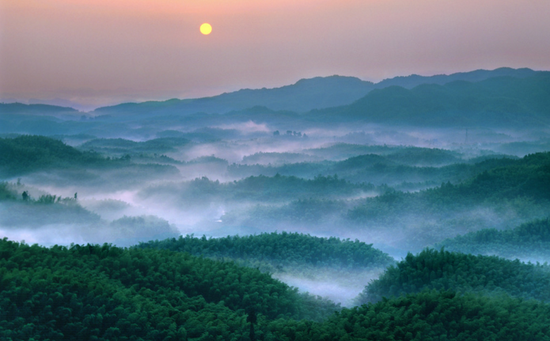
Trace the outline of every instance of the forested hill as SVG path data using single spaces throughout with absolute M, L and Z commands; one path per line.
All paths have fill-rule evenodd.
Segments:
M 463 295 L 450 291 L 425 291 L 418 294 L 412 294 L 350 309 L 345 309 L 320 326 L 311 328 L 297 328 L 300 337 L 295 340 L 449 340 L 479 341 L 492 340 L 521 341 L 528 340 L 545 341 L 549 340 L 550 318 L 550 306 L 539 302 L 511 298 L 507 296 L 483 297 L 469 294 Z
M 445 183 L 438 187 L 415 193 L 389 192 L 380 196 L 366 199 L 364 205 L 360 205 L 349 211 L 349 218 L 358 220 L 375 218 L 391 211 L 400 212 L 421 211 L 428 213 L 435 213 L 445 210 L 461 209 L 482 204 L 495 204 L 507 200 L 527 200 L 536 201 L 538 205 L 547 205 L 550 200 L 550 152 L 527 155 L 523 158 L 515 160 L 509 159 L 497 159 L 484 161 L 478 165 L 478 169 L 490 168 L 467 180 L 458 184 Z
M 319 176 L 311 180 L 302 179 L 294 176 L 282 176 L 278 174 L 272 177 L 262 176 L 251 176 L 234 182 L 224 183 L 210 180 L 205 177 L 199 178 L 186 182 L 162 184 L 150 187 L 140 191 L 139 195 L 144 199 L 151 200 L 170 197 L 175 201 L 192 205 L 204 202 L 218 201 L 237 202 L 241 201 L 266 202 L 286 201 L 298 198 L 307 198 L 321 196 L 325 198 L 336 198 L 361 195 L 375 190 L 375 186 L 370 184 L 354 184 L 334 176 Z
M 166 249 L 181 252 L 187 252 L 193 255 L 208 257 L 218 259 L 229 259 L 238 260 L 240 264 L 251 266 L 269 264 L 275 271 L 319 267 L 328 267 L 346 270 L 352 270 L 374 268 L 385 268 L 395 262 L 391 257 L 367 244 L 358 241 L 342 240 L 334 237 L 324 238 L 296 233 L 278 232 L 246 236 L 231 236 L 220 238 L 196 238 L 192 235 L 160 241 L 153 241 L 146 243 L 141 243 L 136 247 L 145 248 Z
M 185 253 L 138 248 L 124 249 L 107 245 L 74 245 L 69 248 L 56 245 L 51 248 L 15 243 L 4 239 L 0 243 L 0 337 L 4 340 L 59 340 L 63 339 L 94 340 L 125 340 L 132 335 L 133 339 L 162 340 L 190 340 L 201 337 L 208 339 L 240 339 L 249 329 L 244 326 L 247 311 L 254 310 L 261 322 L 278 318 L 321 319 L 339 309 L 335 304 L 299 293 L 294 289 L 254 269 L 239 267 L 231 262 L 221 262 L 195 257 Z
M 47 171 L 40 174 L 47 177 L 42 180 L 65 185 L 70 182 L 79 186 L 91 185 L 97 188 L 101 186 L 121 186 L 125 185 L 142 186 L 144 182 L 157 178 L 169 179 L 179 176 L 179 171 L 174 166 L 163 164 L 163 158 L 136 158 L 139 162 L 133 162 L 131 156 L 127 154 L 120 154 L 106 157 L 92 150 L 83 152 L 56 139 L 40 136 L 23 135 L 13 138 L 0 138 L 0 178 L 8 179 L 37 172 Z M 154 149 L 170 148 L 169 144 L 174 142 L 170 139 L 158 139 L 140 143 L 134 143 L 137 147 L 149 150 Z M 177 139 L 179 143 L 187 143 L 185 139 Z M 132 144 L 132 141 L 122 140 Z M 49 178 L 44 174 L 50 174 Z
M 82 152 L 58 140 L 42 136 L 36 136 L 24 135 L 12 139 L 8 138 L 0 138 L 0 174 L 15 175 L 37 170 L 41 170 L 50 167 L 62 168 L 71 165 L 80 165 L 103 164 L 107 161 L 102 157 L 95 153 L 87 152 Z
M 320 121 L 358 121 L 383 124 L 443 127 L 498 127 L 503 128 L 536 127 L 550 122 L 550 73 L 546 72 L 527 78 L 497 77 L 474 83 L 458 81 L 443 85 L 427 84 L 420 85 L 410 90 L 396 86 L 374 90 L 362 98 L 347 106 L 312 111 L 306 114 L 309 119 Z
M 383 186 L 375 187 L 372 192 L 380 195 L 349 200 L 341 200 L 336 196 L 322 200 L 315 196 L 303 196 L 281 206 L 256 205 L 245 212 L 236 210 L 228 211 L 220 218 L 225 224 L 280 229 L 290 225 L 307 227 L 311 229 L 329 231 L 335 226 L 352 231 L 380 234 L 384 236 L 372 243 L 389 244 L 406 251 L 419 251 L 426 247 L 458 235 L 489 228 L 511 229 L 525 222 L 548 217 L 550 206 L 550 152 L 528 155 L 520 159 L 490 159 L 471 165 L 450 165 L 441 170 L 445 176 L 462 180 L 454 183 L 446 182 L 436 187 L 416 192 L 402 192 Z M 379 167 L 378 172 L 382 174 L 391 167 Z M 411 181 L 410 177 L 403 177 L 401 181 Z M 341 186 L 342 193 L 350 185 Z M 360 157 L 350 161 L 362 161 Z M 347 192 L 349 198 L 354 192 Z M 269 188 L 261 189 L 262 194 Z M 253 198 L 261 197 L 255 193 Z M 240 193 L 232 190 L 231 194 Z
M 461 154 L 447 150 L 413 147 L 390 147 L 351 145 L 341 144 L 341 148 L 335 144 L 334 150 L 342 149 L 341 156 L 346 156 L 346 149 L 351 150 L 360 155 L 353 155 L 340 161 L 316 161 L 289 163 L 284 162 L 286 155 L 274 153 L 261 153 L 255 154 L 253 159 L 264 161 L 260 164 L 232 164 L 227 167 L 228 174 L 235 178 L 240 178 L 260 174 L 271 176 L 277 174 L 310 178 L 320 175 L 326 176 L 336 174 L 341 178 L 354 183 L 368 182 L 378 186 L 386 184 L 395 188 L 405 188 L 409 185 L 424 188 L 449 182 L 458 183 L 471 178 L 485 171 L 510 165 L 517 157 L 505 155 L 490 155 L 469 159 L 461 158 Z M 266 160 L 278 160 L 282 161 L 268 164 Z M 324 152 L 316 150 L 319 154 Z
M 94 224 L 100 222 L 100 216 L 85 209 L 79 205 L 77 199 L 48 194 L 42 194 L 36 197 L 32 196 L 24 185 L 20 184 L 12 184 L 4 182 L 0 182 L 0 202 L 2 210 L 0 216 L 0 226 L 10 229 L 15 229 L 30 226 L 34 228 L 39 228 L 47 224 Z
M 457 235 L 488 228 L 509 229 L 528 221 L 547 217 L 550 206 L 550 153 L 538 153 L 516 160 L 507 159 L 482 161 L 489 169 L 461 183 L 455 184 L 448 182 L 438 187 L 414 193 L 407 193 L 390 190 L 379 196 L 364 199 L 357 205 L 346 212 L 345 218 L 359 228 L 366 225 L 381 231 L 392 230 L 400 237 L 408 236 L 399 243 L 406 243 L 408 250 L 418 250 Z M 401 225 L 407 229 L 398 229 Z
M 550 261 L 550 224 L 548 219 L 538 220 L 523 224 L 513 229 L 509 230 L 486 229 L 449 239 L 437 244 L 436 247 L 444 247 L 448 250 L 466 253 L 488 255 L 494 255 L 510 259 L 528 259 L 542 262 L 546 262 Z
M 497 167 L 485 171 L 462 184 L 454 186 L 449 184 L 443 186 L 438 190 L 432 190 L 437 194 L 448 197 L 461 198 L 464 200 L 493 200 L 503 198 L 528 197 L 538 200 L 550 200 L 550 152 L 531 154 L 517 160 L 502 160 L 506 165 L 501 167 Z M 497 160 L 489 160 L 488 162 L 500 162 Z
M 525 298 L 531 298 L 543 301 L 550 301 L 550 270 L 547 266 L 522 263 L 518 260 L 512 261 L 492 256 L 476 256 L 468 254 L 454 253 L 442 250 L 427 249 L 416 255 L 408 254 L 406 258 L 395 266 L 391 266 L 380 278 L 368 284 L 363 292 L 358 298 L 358 303 L 375 302 L 380 300 L 384 297 L 398 296 L 403 294 L 420 292 L 425 289 L 452 290 L 462 292 L 476 292 L 486 294 L 492 294 L 506 293 L 513 296 Z
M 47 248 L 16 243 L 2 239 L 0 245 L 0 339 L 9 341 L 30 340 L 95 340 L 99 341 L 148 340 L 293 340 L 298 341 L 327 340 L 503 340 L 508 341 L 547 340 L 550 327 L 550 306 L 539 302 L 515 299 L 504 295 L 493 298 L 447 291 L 425 291 L 340 311 L 338 307 L 311 297 L 297 294 L 295 290 L 256 270 L 238 267 L 231 263 L 194 257 L 186 253 L 137 248 L 123 249 L 106 245 L 74 245 L 69 248 L 60 246 Z M 319 319 L 328 315 L 328 319 L 318 322 L 300 319 L 304 317 Z
M 119 138 L 105 139 L 107 138 L 89 140 L 78 147 L 81 150 L 89 150 L 109 154 L 127 154 L 133 156 L 137 154 L 146 153 L 152 154 L 155 153 L 163 153 L 176 150 L 176 148 L 186 145 L 190 142 L 188 139 L 177 137 L 163 137 L 140 142 Z

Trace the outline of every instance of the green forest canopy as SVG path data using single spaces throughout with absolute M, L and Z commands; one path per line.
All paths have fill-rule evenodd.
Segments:
M 373 340 L 550 340 L 550 306 L 533 300 L 527 301 L 513 298 L 503 293 L 495 298 L 449 291 L 426 290 L 349 309 L 341 309 L 329 302 L 298 294 L 296 290 L 254 269 L 242 268 L 230 263 L 194 257 L 186 253 L 154 249 L 124 249 L 107 245 L 80 245 L 45 247 L 16 243 L 3 239 L 0 243 L 0 337 L 6 341 L 27 340 L 227 340 Z M 255 338 L 251 337 L 250 329 L 255 329 Z
M 358 303 L 375 302 L 380 300 L 384 297 L 393 297 L 405 294 L 419 292 L 425 289 L 450 290 L 461 292 L 477 292 L 487 294 L 505 293 L 509 295 L 524 298 L 531 298 L 543 301 L 550 302 L 550 269 L 544 265 L 522 263 L 518 260 L 512 261 L 493 256 L 477 256 L 469 254 L 454 253 L 443 250 L 426 249 L 416 255 L 408 254 L 405 259 L 399 262 L 394 266 L 390 266 L 380 278 L 369 283 L 358 298 Z
M 448 250 L 466 253 L 488 255 L 495 255 L 506 258 L 532 258 L 550 260 L 550 223 L 548 218 L 535 220 L 521 225 L 513 229 L 509 230 L 486 229 L 442 241 L 435 246 L 438 247 L 444 247 Z
M 370 268 L 383 268 L 395 263 L 391 257 L 368 244 L 359 241 L 343 240 L 335 237 L 325 238 L 296 233 L 280 232 L 245 236 L 229 236 L 221 238 L 197 238 L 192 235 L 158 241 L 152 241 L 145 243 L 141 243 L 136 247 L 143 248 L 168 249 L 172 251 L 187 252 L 193 255 L 202 256 L 218 259 L 228 259 L 239 260 L 241 264 L 246 265 L 262 263 L 266 263 L 277 269 L 311 267 L 331 267 L 348 270 Z

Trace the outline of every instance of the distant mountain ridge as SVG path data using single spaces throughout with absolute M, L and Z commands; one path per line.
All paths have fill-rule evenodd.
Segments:
M 371 91 L 365 96 L 349 105 L 319 110 L 314 110 L 304 115 L 310 120 L 322 122 L 359 122 L 398 125 L 429 126 L 496 127 L 538 127 L 548 125 L 550 121 L 550 72 L 540 72 L 524 78 L 504 77 L 496 77 L 473 83 L 461 80 L 456 80 L 444 85 L 432 84 L 422 84 L 410 89 L 398 86 L 392 86 Z
M 183 100 L 175 99 L 160 102 L 126 103 L 118 105 L 99 108 L 94 111 L 95 114 L 148 113 L 165 114 L 169 113 L 192 114 L 199 112 L 212 113 L 226 113 L 231 111 L 242 110 L 256 106 L 264 106 L 273 110 L 284 110 L 298 112 L 306 112 L 312 110 L 347 105 L 363 97 L 375 89 L 381 89 L 391 86 L 400 86 L 407 89 L 423 84 L 443 84 L 459 80 L 474 82 L 494 77 L 509 76 L 507 77 L 523 78 L 535 75 L 540 72 L 525 68 L 518 69 L 506 68 L 499 68 L 494 70 L 478 70 L 447 75 L 423 76 L 413 75 L 388 79 L 375 83 L 360 80 L 359 78 L 342 76 L 317 77 L 309 79 L 302 79 L 294 84 L 272 89 L 245 89 L 210 97 Z
M 486 70 L 480 69 L 468 72 L 460 72 L 447 75 L 443 74 L 430 76 L 422 76 L 414 74 L 407 76 L 399 76 L 383 80 L 375 85 L 378 89 L 392 86 L 400 86 L 409 89 L 422 84 L 433 84 L 444 85 L 444 84 L 459 80 L 471 82 L 477 82 L 496 77 L 508 77 L 523 78 L 535 75 L 540 72 L 527 68 L 523 68 L 515 69 L 507 67 L 503 67 L 493 70 Z
M 416 74 L 391 78 L 375 83 L 361 80 L 355 77 L 340 76 L 316 77 L 308 79 L 302 79 L 293 84 L 271 89 L 244 89 L 215 96 L 191 99 L 172 99 L 164 101 L 151 101 L 136 103 L 123 103 L 116 105 L 97 108 L 92 113 L 97 115 L 142 114 L 146 115 L 155 114 L 175 114 L 182 115 L 200 113 L 224 113 L 241 110 L 257 106 L 263 106 L 273 110 L 283 110 L 297 112 L 307 112 L 311 110 L 342 106 L 350 104 L 368 94 L 373 90 L 386 88 L 392 86 L 398 86 L 408 89 L 424 84 L 437 84 L 441 85 L 458 80 L 476 82 L 495 77 L 506 77 L 522 78 L 529 77 L 542 72 L 525 68 L 515 69 L 503 67 L 493 70 L 478 70 L 447 75 L 421 76 Z M 44 114 L 76 114 L 77 110 L 69 107 L 44 104 L 28 104 L 14 103 L 4 104 L 0 103 L 0 114 L 13 113 Z
M 290 126 L 299 129 L 313 125 L 354 124 L 379 124 L 396 126 L 517 128 L 544 127 L 550 125 L 550 72 L 525 69 L 500 68 L 492 71 L 480 70 L 463 73 L 425 77 L 416 75 L 392 78 L 375 84 L 352 77 L 332 76 L 299 80 L 296 84 L 273 89 L 246 89 L 211 97 L 184 100 L 174 99 L 160 102 L 124 103 L 114 106 L 99 108 L 92 113 L 96 116 L 93 120 L 72 108 L 44 105 L 0 104 L 0 133 L 4 132 L 64 134 L 84 133 L 101 136 L 98 130 L 114 129 L 132 131 L 132 126 L 145 124 L 154 133 L 152 126 L 162 130 L 174 124 L 197 128 L 218 124 L 231 124 L 250 121 L 266 124 L 274 129 L 286 129 Z
M 175 99 L 159 102 L 154 101 L 139 103 L 124 103 L 113 106 L 98 108 L 92 113 L 97 114 L 141 114 L 146 113 L 167 114 L 176 113 L 180 115 L 200 113 L 217 113 L 224 114 L 229 112 L 247 109 L 252 107 L 261 106 L 274 110 L 287 110 L 297 112 L 305 112 L 315 108 L 324 108 L 348 104 L 362 97 L 374 88 L 374 84 L 354 77 L 334 76 L 298 80 L 295 84 L 271 89 L 243 89 L 233 92 L 220 94 L 216 96 L 183 100 Z
M 56 114 L 74 114 L 79 112 L 76 109 L 69 107 L 58 106 L 46 104 L 33 104 L 11 103 L 0 103 L 0 115 L 15 114 L 43 115 Z

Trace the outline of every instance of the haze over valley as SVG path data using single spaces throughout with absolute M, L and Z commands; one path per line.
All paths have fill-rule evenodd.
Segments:
M 303 79 L 291 85 L 269 89 L 245 89 L 210 97 L 119 104 L 84 112 L 68 107 L 40 104 L 0 103 L 0 226 L 2 262 L 23 252 L 37 258 L 39 253 L 57 252 L 54 257 L 85 257 L 81 266 L 90 277 L 100 270 L 104 287 L 115 287 L 120 303 L 130 298 L 135 283 L 163 293 L 141 292 L 168 320 L 187 310 L 199 315 L 188 319 L 209 320 L 201 314 L 210 309 L 225 317 L 230 329 L 214 333 L 203 324 L 191 326 L 179 316 L 172 334 L 199 340 L 200 335 L 226 335 L 230 330 L 246 340 L 253 338 L 248 330 L 234 332 L 245 316 L 260 316 L 256 332 L 267 337 L 290 337 L 290 330 L 307 333 L 300 321 L 316 321 L 312 330 L 322 330 L 331 340 L 350 332 L 331 327 L 341 319 L 353 320 L 350 314 L 369 315 L 374 308 L 391 311 L 405 300 L 451 304 L 522 305 L 515 300 L 533 299 L 512 314 L 549 309 L 548 241 L 550 202 L 550 71 L 502 68 L 442 75 L 397 77 L 374 83 L 351 77 L 334 76 Z M 225 282 L 224 271 L 240 278 L 253 278 L 247 284 L 268 283 L 271 291 L 252 293 Z M 162 320 L 151 316 L 143 330 L 131 332 L 130 325 L 116 328 L 144 336 L 163 327 Z M 170 270 L 157 264 L 184 265 L 191 275 L 185 280 L 170 278 Z M 120 318 L 127 319 L 137 306 L 127 302 Z M 144 277 L 165 278 L 164 290 Z M 198 296 L 202 308 L 182 308 Z M 124 256 L 141 260 L 122 267 Z M 16 276 L 8 264 L 2 275 Z M 76 271 L 67 263 L 58 263 L 67 271 Z M 15 328 L 13 322 L 4 322 L 3 328 Z M 106 322 L 105 331 L 117 323 Z M 97 297 L 115 295 L 105 291 Z

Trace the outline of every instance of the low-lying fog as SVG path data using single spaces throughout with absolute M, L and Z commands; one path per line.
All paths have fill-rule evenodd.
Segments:
M 282 273 L 274 273 L 273 277 L 299 289 L 304 292 L 308 292 L 315 295 L 327 298 L 346 307 L 354 306 L 354 300 L 363 290 L 365 286 L 372 280 L 376 279 L 383 273 L 384 269 L 369 270 L 361 271 L 337 271 L 329 269 L 321 269 L 319 272 L 310 276 L 304 276 Z
M 505 154 L 515 157 L 546 149 L 548 139 L 530 139 L 527 133 L 467 129 L 387 129 L 375 126 L 360 127 L 356 130 L 339 128 L 333 130 L 317 128 L 299 131 L 276 129 L 265 124 L 247 123 L 213 127 L 220 131 L 231 129 L 238 138 L 191 139 L 188 144 L 171 148 L 167 151 L 135 152 L 132 147 L 114 152 L 98 152 L 113 159 L 129 155 L 128 163 L 106 169 L 52 168 L 3 179 L 13 184 L 20 178 L 21 185 L 13 187 L 19 199 L 24 191 L 37 200 L 41 195 L 51 194 L 75 200 L 47 205 L 0 202 L 0 235 L 11 239 L 46 245 L 79 243 L 111 243 L 127 246 L 143 241 L 187 234 L 219 236 L 277 231 L 296 231 L 318 236 L 331 236 L 356 239 L 374 245 L 397 259 L 404 257 L 408 251 L 415 251 L 456 235 L 487 227 L 510 228 L 530 214 L 521 213 L 519 207 L 478 206 L 443 217 L 421 212 L 395 217 L 391 211 L 383 220 L 351 223 L 348 213 L 369 198 L 387 192 L 386 183 L 397 188 L 407 182 L 414 191 L 440 185 L 446 175 L 437 173 L 442 167 L 458 163 L 467 163 L 471 158 Z M 312 277 L 299 277 L 288 274 L 275 274 L 277 278 L 304 291 L 327 297 L 348 306 L 366 284 L 381 271 L 356 274 L 351 278 L 333 277 L 328 272 Z M 403 170 L 427 167 L 441 178 L 431 182 L 428 176 L 418 176 L 417 181 L 392 175 L 383 169 L 390 166 Z M 409 147 L 438 148 L 442 151 L 427 158 L 407 159 L 413 152 L 395 153 Z M 353 157 L 369 154 L 384 156 L 383 161 L 359 160 L 354 169 L 339 163 Z M 243 178 L 263 176 L 281 176 L 282 180 L 255 180 L 259 187 L 249 187 Z M 309 208 L 317 205 L 327 205 L 321 213 Z M 341 180 L 355 178 L 362 180 L 351 183 Z M 317 174 L 334 171 L 316 179 Z M 450 224 L 454 230 L 441 225 Z

